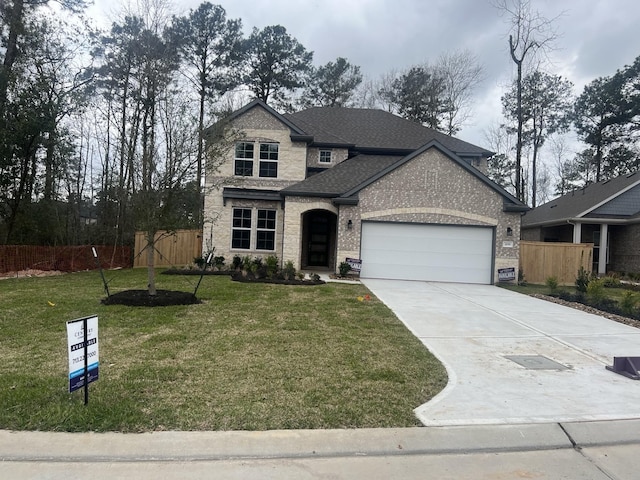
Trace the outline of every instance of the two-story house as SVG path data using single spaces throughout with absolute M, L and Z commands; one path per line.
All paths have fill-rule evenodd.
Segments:
M 529 208 L 485 176 L 487 160 L 492 152 L 380 110 L 339 108 L 314 108 L 291 114 L 281 114 L 257 99 L 231 115 L 227 124 L 241 134 L 216 171 L 207 173 L 207 185 L 218 185 L 208 191 L 205 200 L 204 251 L 215 247 L 216 256 L 261 256 L 276 255 L 282 263 L 291 260 L 298 269 L 335 271 L 346 258 L 361 259 L 363 277 L 479 283 L 492 283 L 498 279 L 497 269 L 518 267 L 518 246 L 521 213 Z

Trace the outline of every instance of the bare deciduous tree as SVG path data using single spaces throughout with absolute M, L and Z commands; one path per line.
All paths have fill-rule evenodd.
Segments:
M 445 122 L 445 134 L 455 135 L 470 117 L 472 113 L 471 105 L 474 89 L 484 80 L 484 72 L 476 57 L 468 50 L 459 50 L 441 54 L 437 61 L 435 68 L 443 82 L 444 90 L 443 95 L 448 108 L 444 114 Z
M 536 60 L 550 49 L 558 36 L 553 24 L 555 19 L 548 19 L 536 10 L 532 10 L 531 0 L 494 0 L 494 5 L 506 19 L 509 26 L 509 34 L 508 43 L 510 56 L 516 67 L 517 134 L 516 145 L 515 171 L 516 181 L 516 197 L 523 201 L 524 195 L 521 178 L 523 123 L 522 100 L 523 78 L 529 67 L 534 65 Z

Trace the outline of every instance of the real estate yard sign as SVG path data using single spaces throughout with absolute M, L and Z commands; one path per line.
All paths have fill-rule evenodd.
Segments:
M 68 349 L 69 357 L 69 393 L 85 386 L 85 404 L 87 401 L 87 385 L 92 382 L 98 379 L 99 367 L 98 330 L 98 316 L 91 316 L 67 322 Z

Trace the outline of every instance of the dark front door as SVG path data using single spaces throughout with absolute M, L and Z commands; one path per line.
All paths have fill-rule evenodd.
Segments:
M 329 257 L 332 223 L 330 214 L 322 212 L 310 213 L 308 228 L 308 239 L 307 262 L 307 266 L 328 266 L 329 262 Z

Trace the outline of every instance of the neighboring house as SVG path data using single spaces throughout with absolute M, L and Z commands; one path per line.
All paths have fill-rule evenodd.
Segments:
M 380 110 L 339 108 L 313 108 L 293 114 L 280 114 L 260 101 L 254 101 L 230 116 L 228 125 L 243 133 L 218 171 L 207 175 L 207 184 L 220 186 L 210 190 L 205 199 L 204 251 L 215 247 L 215 254 L 227 257 L 276 255 L 282 262 L 291 261 L 299 269 L 336 271 L 339 264 L 349 258 L 362 259 L 362 277 L 483 283 L 496 282 L 498 268 L 517 268 L 521 213 L 529 208 L 483 175 L 491 152 Z
M 640 174 L 637 172 L 586 186 L 567 194 L 527 212 L 522 221 L 521 240 L 553 242 L 594 243 L 594 271 L 601 275 L 609 271 L 640 272 Z

